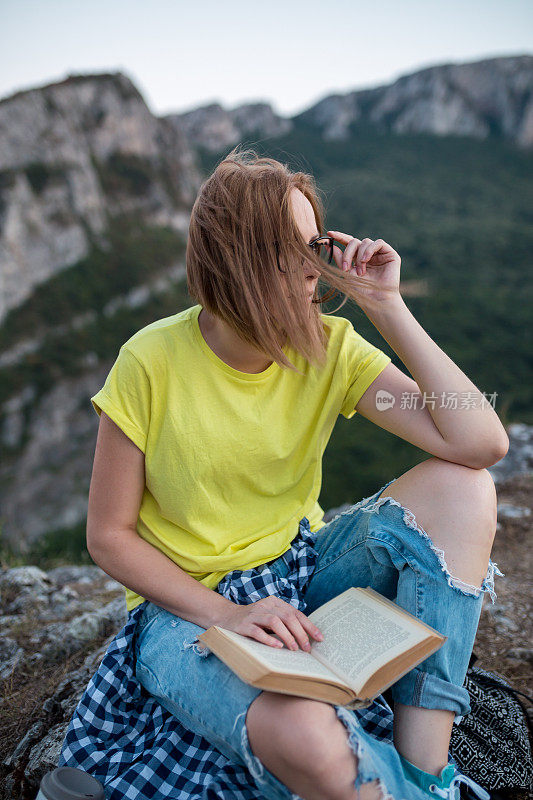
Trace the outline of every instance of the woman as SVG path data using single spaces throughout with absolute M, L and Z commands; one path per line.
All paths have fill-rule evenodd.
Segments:
M 90 400 L 101 415 L 89 499 L 87 542 L 93 560 L 125 586 L 128 611 L 144 603 L 136 640 L 136 675 L 145 688 L 186 726 L 249 768 L 264 798 L 345 799 L 454 797 L 462 777 L 448 757 L 452 722 L 471 710 L 463 684 L 486 590 L 494 600 L 491 548 L 496 526 L 496 489 L 486 468 L 504 456 L 509 442 L 497 415 L 473 384 L 417 323 L 400 296 L 400 256 L 383 240 L 360 239 L 335 230 L 322 237 L 323 208 L 312 177 L 236 147 L 203 184 L 192 210 L 187 251 L 188 290 L 198 305 L 142 328 L 124 344 L 103 388 Z M 379 742 L 363 729 L 356 713 L 326 703 L 253 689 L 195 641 L 198 634 L 214 623 L 271 646 L 307 649 L 321 634 L 305 615 L 351 586 L 369 585 L 448 637 L 444 646 L 393 685 L 394 743 Z M 319 502 L 322 456 L 339 412 L 349 419 L 357 413 L 433 455 L 325 525 Z M 320 313 L 317 285 L 320 277 L 355 301 L 398 355 L 413 379 L 393 365 L 389 357 L 357 334 L 346 318 Z M 296 543 L 308 567 L 298 571 L 295 604 L 274 593 L 253 602 L 232 592 L 243 576 L 271 575 L 287 579 L 295 574 Z M 461 409 L 436 400 L 465 391 L 472 400 Z

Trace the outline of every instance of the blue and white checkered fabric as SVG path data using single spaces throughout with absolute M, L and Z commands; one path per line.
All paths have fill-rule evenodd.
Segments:
M 207 740 L 186 728 L 150 695 L 136 678 L 133 645 L 134 632 L 145 602 L 129 612 L 127 622 L 110 644 L 103 659 L 81 698 L 67 730 L 58 765 L 76 767 L 94 775 L 104 786 L 106 800 L 257 800 L 257 789 L 253 778 L 244 764 L 232 761 L 213 748 Z M 302 595 L 316 565 L 315 532 L 310 531 L 308 519 L 304 517 L 290 549 L 284 556 L 290 568 L 286 577 L 280 577 L 273 573 L 268 563 L 248 570 L 233 570 L 222 579 L 216 590 L 234 603 L 247 604 L 275 594 L 305 613 L 306 605 Z M 366 731 L 377 738 L 392 741 L 393 711 L 381 695 L 370 707 L 354 711 Z

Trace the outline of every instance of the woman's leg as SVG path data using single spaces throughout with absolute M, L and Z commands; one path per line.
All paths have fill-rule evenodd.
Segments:
M 392 692 L 395 703 L 395 742 L 402 755 L 423 770 L 436 774 L 448 761 L 449 739 L 454 718 L 470 712 L 468 693 L 463 685 L 477 628 L 484 592 L 489 591 L 494 600 L 493 584 L 494 564 L 488 559 L 495 529 L 495 494 L 492 480 L 487 470 L 474 470 L 437 459 L 429 459 L 339 515 L 318 533 L 315 546 L 318 553 L 317 566 L 306 589 L 307 614 L 351 586 L 370 586 L 448 637 L 440 649 L 393 685 Z M 422 518 L 427 526 L 425 530 L 419 525 Z
M 354 789 L 357 765 L 348 744 L 345 728 L 330 704 L 258 690 L 244 682 L 212 653 L 202 655 L 193 642 L 204 629 L 149 602 L 139 621 L 135 638 L 136 676 L 149 693 L 187 728 L 198 734 L 228 758 L 246 765 L 265 800 L 381 800 L 381 796 L 369 785 L 358 796 Z M 261 744 L 266 741 L 284 745 L 267 751 Z M 249 738 L 248 726 L 254 734 Z
M 486 575 L 497 522 L 497 501 L 494 483 L 487 469 L 477 470 L 435 458 L 430 458 L 416 466 L 387 486 L 386 496 L 393 498 L 413 512 L 419 525 L 429 534 L 434 545 L 442 551 L 441 564 L 445 564 L 453 577 L 452 584 L 471 592 L 476 591 Z M 447 763 L 450 739 L 455 712 L 442 709 L 429 709 L 395 702 L 394 711 L 394 743 L 402 755 L 422 770 L 438 775 Z M 466 673 L 467 663 L 463 660 L 462 670 Z
M 300 797 L 311 800 L 382 800 L 383 795 L 376 780 L 360 786 L 359 794 L 355 788 L 357 776 L 356 758 L 348 740 L 346 728 L 336 714 L 332 704 L 263 691 L 251 704 L 246 718 L 250 742 L 253 751 L 267 768 Z

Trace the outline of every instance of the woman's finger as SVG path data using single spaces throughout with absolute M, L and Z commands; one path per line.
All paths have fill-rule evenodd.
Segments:
M 305 614 L 305 613 L 297 609 L 294 609 L 296 616 L 299 620 L 304 628 L 314 639 L 318 640 L 322 640 L 323 638 L 322 632 L 320 630 Z
M 251 628 L 250 633 L 242 634 L 249 636 L 254 639 L 264 644 L 275 647 L 279 649 L 283 646 L 282 642 L 274 636 L 268 634 L 256 623 L 251 623 Z
M 359 247 L 362 241 L 352 236 L 345 249 L 343 256 L 343 267 L 346 271 L 351 269 L 352 262 L 355 258 Z
M 339 231 L 327 231 L 327 234 L 332 236 L 334 238 L 343 243 L 348 243 L 352 236 Z
M 338 241 L 346 245 L 344 252 L 340 251 L 340 248 L 334 246 L 334 257 L 337 265 L 341 270 L 345 271 L 349 270 L 358 245 L 360 241 L 349 235 L 339 231 L 327 231 L 327 234 L 331 236 Z
M 303 628 L 309 635 L 318 640 L 323 640 L 323 635 L 319 628 L 307 617 L 305 613 L 296 608 L 286 601 L 276 597 L 280 602 L 284 613 L 280 613 L 280 616 L 284 622 L 292 616 L 301 624 Z
M 364 275 L 366 271 L 366 265 L 372 256 L 375 243 L 372 239 L 366 238 L 362 242 L 357 255 L 356 269 L 359 276 Z
M 298 650 L 298 643 L 290 631 L 280 617 L 276 614 L 270 614 L 254 619 L 254 623 L 272 629 L 290 650 Z
M 298 650 L 299 645 L 297 640 L 285 622 L 279 616 L 275 615 L 268 620 L 265 624 L 273 630 L 286 645 L 291 650 Z
M 299 647 L 303 650 L 309 651 L 311 647 L 308 633 L 300 620 L 294 615 L 288 615 L 283 618 L 283 622 L 291 632 Z
M 368 237 L 362 240 L 339 231 L 328 230 L 327 233 L 342 243 L 346 244 L 344 252 L 342 256 L 342 262 L 340 265 L 336 256 L 335 259 L 339 267 L 345 271 L 351 268 L 352 261 L 355 259 L 355 267 L 358 275 L 364 275 L 366 271 L 366 264 L 381 247 L 383 240 L 373 240 Z

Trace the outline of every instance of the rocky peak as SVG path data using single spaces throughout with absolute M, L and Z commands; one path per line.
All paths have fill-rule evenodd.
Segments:
M 76 75 L 42 87 L 16 93 L 0 101 L 0 273 L 2 280 L 0 295 L 0 321 L 8 310 L 20 304 L 37 285 L 59 270 L 71 265 L 87 254 L 91 241 L 105 242 L 105 232 L 110 218 L 121 214 L 138 213 L 148 222 L 170 226 L 185 233 L 189 214 L 200 180 L 193 154 L 178 128 L 153 115 L 129 78 L 122 73 L 93 75 Z
M 400 77 L 393 83 L 374 88 L 328 96 L 293 119 L 304 121 L 320 130 L 325 140 L 348 138 L 350 125 L 360 122 L 373 125 L 382 130 L 398 134 L 413 133 L 426 133 L 438 135 L 460 135 L 483 139 L 493 135 L 507 139 L 523 147 L 533 146 L 533 56 L 523 55 L 488 59 L 467 63 L 451 63 L 433 66 Z
M 177 129 L 182 131 L 188 140 L 215 152 L 232 147 L 244 137 L 256 133 L 263 137 L 273 137 L 280 136 L 290 131 L 293 126 L 291 121 L 276 114 L 269 103 L 260 102 L 240 105 L 231 110 L 225 109 L 219 103 L 213 103 L 179 114 L 170 114 L 163 118 L 172 124 Z

